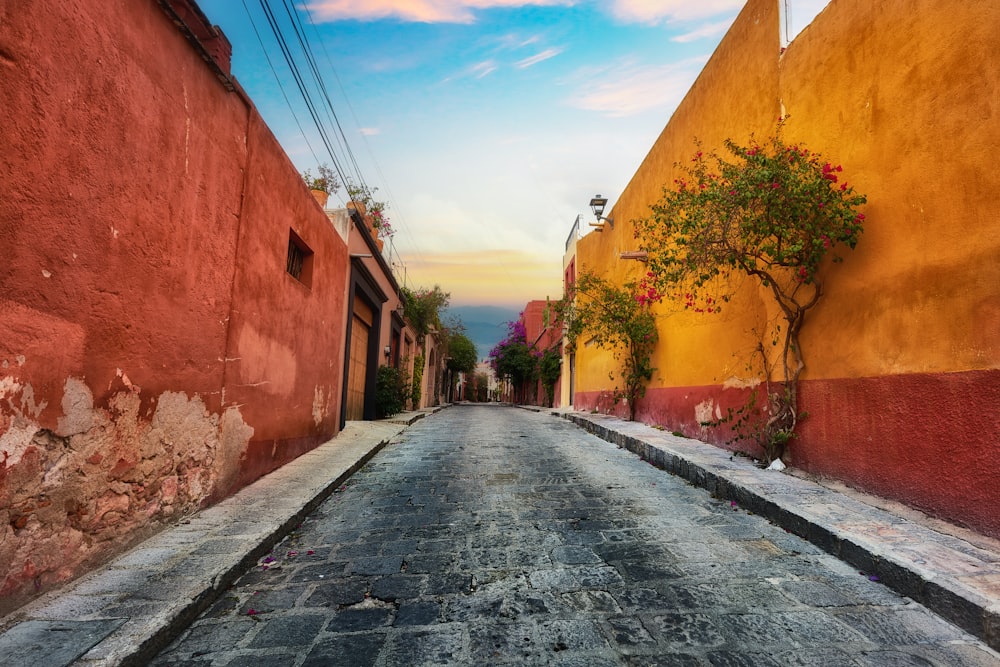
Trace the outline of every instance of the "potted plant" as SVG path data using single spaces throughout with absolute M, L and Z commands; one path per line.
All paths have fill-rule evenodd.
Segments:
M 305 182 L 312 192 L 314 197 L 323 209 L 325 208 L 330 194 L 337 191 L 340 185 L 338 180 L 332 169 L 328 165 L 324 163 L 317 168 L 318 176 L 313 176 L 310 170 L 304 171 L 302 175 Z
M 383 245 L 385 240 L 389 239 L 394 235 L 394 231 L 385 212 L 388 206 L 386 202 L 376 201 L 372 195 L 379 189 L 356 185 L 352 182 L 348 182 L 346 188 L 351 200 L 348 206 L 354 208 L 362 214 L 363 218 L 370 228 L 380 249 Z

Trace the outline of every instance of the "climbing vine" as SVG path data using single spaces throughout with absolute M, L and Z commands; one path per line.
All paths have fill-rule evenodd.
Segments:
M 600 347 L 612 350 L 614 357 L 622 363 L 620 374 L 623 386 L 614 391 L 615 402 L 625 398 L 629 409 L 629 419 L 634 420 L 638 400 L 645 395 L 646 387 L 656 369 L 650 363 L 658 337 L 655 319 L 651 312 L 649 294 L 656 289 L 646 285 L 641 292 L 634 281 L 618 286 L 591 272 L 584 272 L 578 278 L 571 293 L 557 307 L 557 315 L 565 324 L 569 346 L 575 346 L 582 335 L 586 336 Z

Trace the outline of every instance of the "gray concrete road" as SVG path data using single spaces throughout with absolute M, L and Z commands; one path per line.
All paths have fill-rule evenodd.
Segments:
M 488 406 L 456 406 L 417 422 L 377 455 L 156 658 L 158 666 L 447 665 L 611 665 L 820 666 L 996 666 L 1000 661 L 983 643 L 806 542 L 727 501 L 721 501 L 561 419 L 520 409 Z

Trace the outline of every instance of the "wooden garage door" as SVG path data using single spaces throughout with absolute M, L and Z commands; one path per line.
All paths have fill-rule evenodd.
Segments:
M 367 369 L 369 337 L 373 316 L 372 309 L 360 300 L 355 299 L 351 335 L 349 370 L 346 409 L 346 420 L 364 420 L 365 390 L 367 378 Z

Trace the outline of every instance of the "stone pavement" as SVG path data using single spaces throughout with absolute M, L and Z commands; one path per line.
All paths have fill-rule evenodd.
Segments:
M 154 537 L 102 568 L 0 620 L 0 665 L 144 665 L 206 609 L 226 610 L 227 590 L 242 575 L 259 576 L 267 556 L 282 539 L 294 540 L 293 530 L 371 456 L 420 415 L 405 415 L 399 422 L 352 423 L 337 438 L 243 490 L 239 494 Z M 866 574 L 883 582 L 997 648 L 1000 643 L 1000 549 L 997 542 L 889 511 L 859 497 L 786 474 L 764 471 L 719 449 L 638 424 L 594 414 L 567 413 L 563 416 L 605 439 L 710 490 L 717 499 L 731 500 L 741 516 L 749 510 L 805 538 Z M 436 612 L 425 595 L 409 608 L 388 609 L 384 600 L 401 598 L 416 579 L 400 576 L 401 559 L 389 554 L 367 560 L 360 568 L 382 576 L 380 586 L 397 589 L 376 591 L 355 601 L 358 627 L 391 613 L 395 623 L 418 626 Z M 476 545 L 476 560 L 500 558 L 509 566 L 533 554 L 506 548 L 501 534 L 490 534 L 494 553 L 489 542 Z M 590 550 L 584 542 L 543 546 L 564 564 L 586 568 Z M 566 631 L 574 641 L 597 641 L 592 626 L 566 622 L 546 625 L 557 650 Z M 966 642 L 954 640 L 958 664 L 1000 665 L 996 653 L 972 650 Z M 516 634 L 479 638 L 507 656 L 517 656 Z M 544 592 L 559 587 L 557 570 L 531 574 L 530 585 Z M 433 582 L 440 594 L 474 585 L 474 579 L 443 577 Z M 845 578 L 843 591 L 806 586 L 792 592 L 800 597 L 856 593 Z M 621 620 L 615 636 L 642 642 L 645 629 Z M 616 604 L 601 596 L 578 595 L 581 608 Z M 274 624 L 271 634 L 308 633 L 309 626 Z M 427 479 L 417 504 L 441 502 L 432 496 L 433 479 Z M 512 602 L 527 607 L 548 604 L 545 594 Z M 611 570 L 595 567 L 592 578 L 613 577 Z M 738 539 L 743 523 L 722 526 Z M 600 530 L 577 517 L 574 529 Z M 545 505 L 544 497 L 526 499 L 533 509 Z M 253 639 L 267 645 L 269 635 L 261 629 Z M 260 606 L 281 607 L 281 600 L 270 599 Z M 660 616 L 648 623 L 671 623 L 671 618 Z M 490 610 L 467 609 L 465 618 Z M 374 517 L 389 509 L 369 508 Z M 476 583 L 482 590 L 492 583 L 486 580 Z M 280 665 L 281 651 L 270 649 Z M 940 664 L 914 661 L 890 664 Z M 405 650 L 420 651 L 419 641 Z M 419 562 L 408 573 L 421 573 Z M 431 586 L 426 574 L 419 585 Z M 462 618 L 461 608 L 449 612 Z M 938 637 L 951 635 L 937 628 Z M 199 659 L 190 664 L 213 664 Z M 304 563 L 314 556 L 302 553 Z

